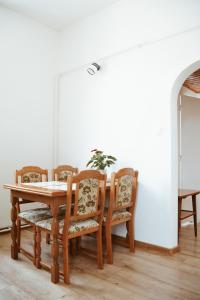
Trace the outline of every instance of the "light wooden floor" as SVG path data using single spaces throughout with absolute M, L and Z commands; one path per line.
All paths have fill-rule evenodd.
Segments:
M 94 259 L 81 255 L 71 258 L 71 285 L 67 286 L 61 281 L 58 285 L 50 283 L 50 274 L 44 270 L 39 270 L 35 269 L 31 262 L 21 255 L 18 261 L 10 259 L 10 234 L 0 235 L 0 300 L 8 300 L 21 299 L 19 300 L 40 299 L 76 299 L 80 300 L 89 299 L 118 299 L 145 300 L 149 299 L 156 300 L 171 300 L 175 299 L 186 300 L 200 300 L 200 224 L 199 226 L 199 238 L 195 240 L 193 233 L 193 227 L 183 228 L 181 234 L 181 252 L 172 256 L 168 256 L 150 251 L 136 249 L 136 253 L 132 254 L 125 248 L 118 246 L 114 246 L 114 265 L 109 265 L 105 264 L 104 270 L 98 270 Z M 44 257 L 49 260 L 49 246 L 44 246 Z M 29 245 L 31 233 L 24 233 L 24 240 Z M 93 246 L 94 241 L 90 239 L 90 246 Z

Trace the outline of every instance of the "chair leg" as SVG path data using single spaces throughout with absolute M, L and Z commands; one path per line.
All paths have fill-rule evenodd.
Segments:
M 112 244 L 111 229 L 111 225 L 106 225 L 106 242 L 107 258 L 107 263 L 109 264 L 113 264 L 113 259 L 112 248 Z
M 196 195 L 195 195 L 193 196 L 192 197 L 192 202 L 193 210 L 194 216 L 193 214 L 194 224 L 194 229 L 195 237 L 197 237 L 197 217 L 196 202 Z
M 46 244 L 50 244 L 50 236 L 51 238 L 50 233 L 47 232 L 46 235 Z M 52 206 L 48 205 L 48 208 L 51 209 L 51 207 Z
M 102 239 L 104 244 L 104 241 L 106 241 L 106 227 L 104 226 L 102 226 Z
M 20 212 L 20 205 L 18 201 L 17 206 L 17 238 L 18 252 L 20 252 L 21 240 L 21 221 L 18 216 L 18 215 Z
M 127 225 L 128 233 L 128 237 L 129 247 L 131 252 L 135 252 L 134 239 L 134 232 L 133 225 L 133 221 L 131 218 L 130 222 L 129 220 Z
M 39 227 L 36 227 L 35 232 L 36 235 L 35 240 L 35 264 L 38 269 L 41 268 L 41 263 L 40 265 L 41 259 L 41 231 Z
M 178 198 L 178 244 L 180 239 L 181 224 L 181 215 L 182 203 L 182 199 L 180 198 Z
M 21 221 L 18 217 L 17 220 L 17 238 L 18 252 L 20 252 L 21 242 Z
M 69 240 L 67 239 L 63 241 L 63 263 L 64 277 L 64 281 L 67 285 L 68 284 L 70 283 L 69 272 L 70 274 L 69 258 Z
M 36 257 L 37 253 L 36 246 L 37 248 L 36 234 L 36 226 L 33 226 L 34 241 L 33 249 L 34 247 L 33 251 L 34 249 L 34 259 L 33 263 L 36 267 Z
M 99 269 L 103 269 L 103 258 L 102 243 L 102 227 L 100 227 L 96 234 L 97 236 L 97 261 L 98 267 Z

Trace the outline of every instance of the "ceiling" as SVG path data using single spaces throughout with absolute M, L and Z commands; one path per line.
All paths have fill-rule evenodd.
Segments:
M 34 19 L 56 30 L 61 30 L 63 29 L 72 23 L 78 21 L 78 20 L 96 12 L 118 1 L 119 0 L 0 0 L 0 5 L 2 5 L 17 12 Z
M 184 83 L 183 86 L 187 88 L 193 92 L 196 93 L 200 93 L 200 69 L 197 70 L 188 77 Z

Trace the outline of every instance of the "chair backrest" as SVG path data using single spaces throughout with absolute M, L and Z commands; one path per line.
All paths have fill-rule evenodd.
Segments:
M 113 211 L 120 210 L 127 208 L 132 213 L 133 213 L 135 206 L 137 189 L 138 179 L 138 172 L 131 168 L 124 168 L 115 173 L 112 173 L 111 177 L 110 196 L 109 206 L 109 210 L 108 215 L 109 213 L 111 217 Z
M 40 168 L 41 167 L 31 166 L 26 166 L 19 170 L 16 170 L 16 183 L 22 183 L 37 182 L 48 181 L 48 170 Z
M 70 221 L 78 221 L 85 220 L 91 218 L 97 217 L 97 221 L 100 223 L 102 222 L 104 206 L 105 202 L 106 182 L 106 175 L 94 170 L 87 170 L 81 171 L 78 175 L 72 176 L 68 176 L 67 183 L 67 202 L 66 211 L 64 231 L 68 232 L 68 228 Z M 72 207 L 72 198 L 74 200 L 74 204 Z
M 68 176 L 70 175 L 74 175 L 78 173 L 78 168 L 75 168 L 69 165 L 61 165 L 56 168 L 52 170 L 52 180 L 59 181 L 67 181 Z

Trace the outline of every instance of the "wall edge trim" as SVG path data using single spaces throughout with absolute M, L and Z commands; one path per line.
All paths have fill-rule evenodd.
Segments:
M 180 247 L 178 246 L 171 248 L 169 248 L 148 243 L 136 240 L 135 239 L 135 244 L 136 248 L 140 248 L 144 250 L 151 251 L 153 251 L 161 253 L 168 255 L 172 255 L 176 253 L 180 252 Z M 125 237 L 114 235 L 116 234 L 112 234 L 112 236 L 113 242 L 119 245 L 126 246 L 124 247 L 129 247 L 127 243 L 127 239 Z

